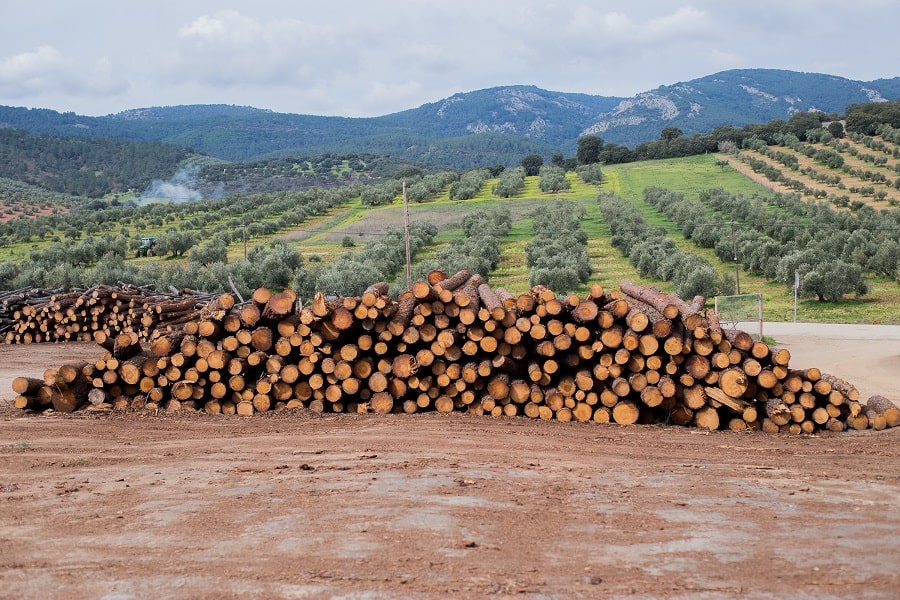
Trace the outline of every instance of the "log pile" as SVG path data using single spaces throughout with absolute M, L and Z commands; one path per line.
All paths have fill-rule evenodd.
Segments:
M 319 412 L 409 413 L 435 411 L 613 423 L 667 423 L 705 428 L 802 433 L 897 426 L 900 412 L 887 398 L 863 405 L 853 385 L 815 369 L 791 370 L 788 350 L 769 347 L 742 331 L 723 329 L 701 296 L 688 301 L 652 288 L 627 283 L 609 294 L 596 284 L 585 297 L 557 295 L 542 286 L 516 297 L 464 271 L 451 276 L 435 270 L 394 302 L 385 283 L 374 284 L 358 297 L 317 297 L 300 311 L 292 291 L 255 290 L 251 301 L 237 306 L 229 293 L 217 297 L 178 329 L 158 332 L 144 345 L 135 331 L 101 339 L 106 354 L 94 363 L 68 365 L 46 372 L 43 380 L 18 378 L 13 385 L 19 408 L 70 411 L 87 406 L 250 415 L 273 410 L 304 408 Z
M 107 286 L 99 285 L 87 290 L 66 291 L 29 288 L 0 293 L 0 339 L 6 343 L 28 343 L 74 341 L 91 341 L 101 334 L 104 338 L 111 338 L 123 333 L 134 333 L 141 340 L 148 340 L 157 329 L 170 330 L 200 317 L 200 309 L 211 299 L 211 295 L 193 291 L 164 293 L 137 286 Z

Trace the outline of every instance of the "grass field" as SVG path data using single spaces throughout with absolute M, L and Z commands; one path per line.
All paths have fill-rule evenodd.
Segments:
M 501 242 L 501 263 L 490 275 L 490 283 L 516 294 L 528 291 L 529 270 L 525 262 L 525 248 L 532 236 L 531 215 L 543 205 L 565 199 L 583 206 L 587 213 L 581 224 L 589 238 L 588 251 L 593 271 L 590 281 L 574 291 L 582 293 L 594 282 L 612 290 L 624 281 L 637 281 L 671 291 L 669 282 L 643 279 L 621 254 L 609 244 L 610 230 L 600 217 L 597 199 L 600 190 L 617 194 L 636 203 L 649 223 L 663 227 L 682 249 L 702 255 L 720 271 L 735 276 L 734 264 L 720 262 L 709 249 L 698 248 L 681 234 L 673 222 L 642 200 L 643 189 L 652 186 L 663 187 L 692 197 L 709 188 L 722 188 L 731 193 L 748 196 L 772 194 L 765 187 L 732 168 L 718 166 L 716 155 L 700 155 L 692 157 L 604 166 L 602 186 L 584 184 L 574 173 L 567 174 L 573 188 L 561 193 L 544 193 L 538 190 L 538 177 L 527 177 L 525 191 L 515 199 L 496 198 L 489 192 L 497 180 L 487 181 L 478 197 L 467 201 L 450 200 L 447 189 L 434 200 L 409 206 L 410 222 L 427 221 L 440 227 L 434 242 L 416 257 L 415 262 L 434 257 L 442 245 L 462 236 L 461 222 L 466 215 L 481 208 L 500 206 L 507 208 L 513 217 L 513 228 Z M 327 262 L 345 252 L 359 252 L 366 242 L 379 238 L 389 229 L 402 227 L 404 218 L 403 204 L 398 200 L 388 206 L 366 207 L 357 198 L 307 221 L 297 228 L 248 241 L 251 246 L 275 237 L 288 241 L 308 259 Z M 796 308 L 799 321 L 862 323 L 900 323 L 900 284 L 889 279 L 871 279 L 871 294 L 860 299 L 850 298 L 838 303 L 823 303 L 802 299 Z M 789 289 L 739 270 L 740 292 L 763 294 L 766 320 L 791 320 L 793 316 L 793 298 Z M 238 241 L 229 248 L 229 261 L 243 258 L 244 244 Z M 147 233 L 159 233 L 172 226 L 183 226 L 187 223 L 166 223 L 163 227 L 148 229 Z M 16 252 L 17 258 L 27 255 L 29 248 L 6 248 L 5 253 Z M 352 247 L 344 244 L 346 238 L 353 242 Z M 162 259 L 138 259 L 142 262 Z
M 735 170 L 718 166 L 712 154 L 685 158 L 603 166 L 604 179 L 600 188 L 582 183 L 571 173 L 572 190 L 556 194 L 543 194 L 537 187 L 538 178 L 528 178 L 525 191 L 515 199 L 499 199 L 488 194 L 493 181 L 487 183 L 481 195 L 468 201 L 449 200 L 446 193 L 431 202 L 410 205 L 410 221 L 427 220 L 439 226 L 440 232 L 432 246 L 421 252 L 414 262 L 432 258 L 442 245 L 462 236 L 461 222 L 465 215 L 481 208 L 496 206 L 508 207 L 513 217 L 513 228 L 501 243 L 501 263 L 490 276 L 491 285 L 505 288 L 514 294 L 527 292 L 529 271 L 525 261 L 525 248 L 532 236 L 530 214 L 544 203 L 567 199 L 583 206 L 588 213 L 581 225 L 589 236 L 588 249 L 593 271 L 590 281 L 574 291 L 581 294 L 592 283 L 599 283 L 609 290 L 624 281 L 637 281 L 671 291 L 669 282 L 641 278 L 627 260 L 609 244 L 610 230 L 600 217 L 597 199 L 599 190 L 615 193 L 633 201 L 643 212 L 648 222 L 663 227 L 683 250 L 701 254 L 721 271 L 735 276 L 734 264 L 721 262 L 710 249 L 698 248 L 683 236 L 672 221 L 642 200 L 643 189 L 652 186 L 664 187 L 694 197 L 702 190 L 719 187 L 733 193 L 747 196 L 771 194 L 767 189 Z M 299 231 L 288 234 L 288 238 L 297 240 L 296 247 L 305 255 L 316 254 L 325 261 L 347 250 L 339 244 L 345 236 L 363 242 L 373 239 L 389 228 L 403 226 L 403 206 L 398 200 L 392 205 L 368 209 L 355 203 L 340 208 Z M 798 321 L 831 322 L 900 323 L 900 284 L 886 279 L 872 279 L 870 295 L 862 298 L 849 298 L 839 303 L 823 303 L 813 300 L 801 300 L 796 307 Z M 793 320 L 794 306 L 791 290 L 738 269 L 741 293 L 762 293 L 766 320 Z

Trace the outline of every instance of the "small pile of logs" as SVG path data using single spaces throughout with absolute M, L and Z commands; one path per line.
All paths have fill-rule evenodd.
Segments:
M 134 333 L 141 341 L 148 340 L 157 329 L 172 329 L 199 318 L 201 308 L 212 299 L 212 295 L 194 291 L 165 293 L 138 286 L 109 286 L 99 285 L 87 290 L 67 291 L 29 288 L 0 293 L 0 340 L 9 344 L 70 341 L 91 341 L 98 332 L 106 336 L 115 336 L 121 333 Z
M 107 350 L 98 361 L 48 370 L 43 379 L 17 378 L 13 384 L 17 408 L 41 410 L 52 406 L 56 411 L 120 409 L 181 410 L 246 415 L 274 410 L 305 408 L 320 412 L 416 413 L 424 410 L 624 424 L 667 423 L 705 428 L 799 433 L 892 427 L 900 424 L 900 410 L 887 399 L 875 397 L 863 406 L 853 385 L 815 369 L 791 370 L 788 350 L 772 348 L 743 331 L 723 329 L 701 296 L 689 302 L 654 288 L 624 283 L 610 294 L 595 284 L 586 296 L 558 296 L 542 286 L 516 297 L 464 271 L 449 276 L 435 270 L 395 301 L 389 297 L 387 283 L 374 283 L 360 297 L 316 297 L 310 305 L 298 310 L 295 293 L 256 289 L 251 301 L 238 305 L 230 294 L 222 294 L 205 305 L 198 316 L 172 331 L 160 330 L 145 344 L 135 332 L 92 335 Z

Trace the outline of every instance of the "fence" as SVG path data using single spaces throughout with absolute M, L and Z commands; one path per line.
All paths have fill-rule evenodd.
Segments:
M 742 329 L 747 331 L 758 330 L 759 339 L 763 338 L 763 294 L 739 294 L 741 295 L 715 296 L 715 309 L 722 326 L 734 329 Z

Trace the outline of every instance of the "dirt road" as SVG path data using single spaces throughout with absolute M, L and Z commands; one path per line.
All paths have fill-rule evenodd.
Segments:
M 815 367 L 850 381 L 859 389 L 863 400 L 875 394 L 884 395 L 900 406 L 900 386 L 897 381 L 900 370 L 900 325 L 862 325 L 795 323 L 770 323 L 763 324 L 763 334 L 774 338 L 777 345 L 791 351 L 791 368 L 804 368 Z
M 325 415 L 276 413 L 247 419 L 199 415 L 27 416 L 8 407 L 10 377 L 99 352 L 92 346 L 0 347 L 0 466 L 0 598 L 471 598 L 475 597 L 592 598 L 895 598 L 900 585 L 900 430 L 793 436 L 649 426 L 622 427 L 457 415 Z M 803 354 L 789 334 L 765 332 L 789 344 L 798 361 Z M 896 359 L 895 345 L 880 344 L 888 360 Z M 863 357 L 848 357 L 842 368 Z M 861 381 L 834 370 L 862 387 Z

